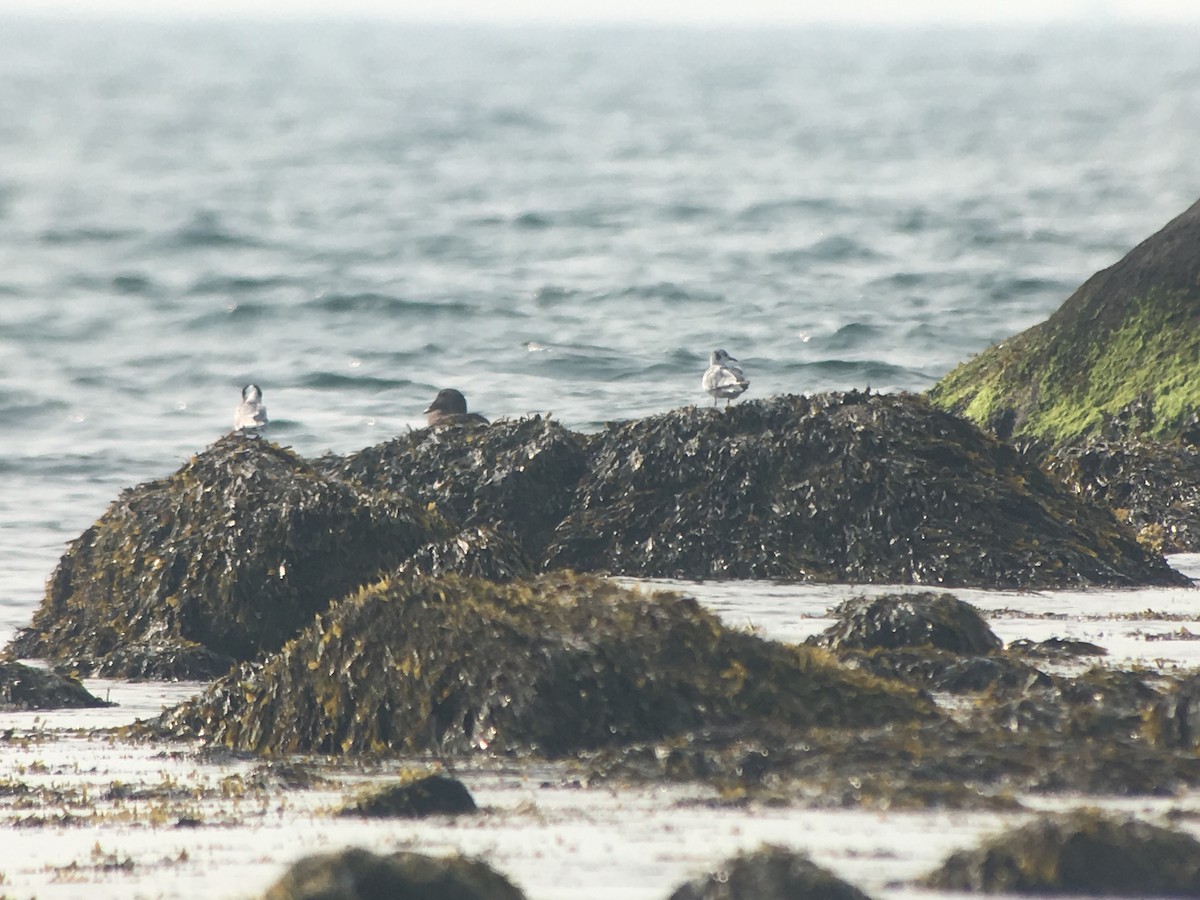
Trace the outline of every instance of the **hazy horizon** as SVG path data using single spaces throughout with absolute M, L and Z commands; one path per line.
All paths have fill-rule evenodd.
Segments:
M 390 3 L 382 0 L 217 0 L 164 3 L 159 0 L 0 0 L 0 14 L 39 18 L 100 18 L 289 20 L 294 19 L 374 19 L 402 22 L 508 24 L 611 24 L 750 25 L 850 24 L 855 25 L 937 25 L 1042 24 L 1058 22 L 1200 23 L 1200 13 L 1195 4 L 1181 0 L 1014 0 L 1000 8 L 940 0 L 915 0 L 902 4 L 872 0 L 846 0 L 836 5 L 778 0 L 712 0 L 690 3 L 679 0 L 585 0 L 567 5 L 536 0 L 404 0 Z

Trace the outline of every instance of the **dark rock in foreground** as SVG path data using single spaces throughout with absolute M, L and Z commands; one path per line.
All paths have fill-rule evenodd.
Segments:
M 1134 820 L 1118 820 L 1087 809 L 1059 817 L 1046 817 L 1031 824 L 1005 832 L 985 842 L 977 849 L 955 853 L 936 871 L 922 880 L 926 886 L 949 890 L 997 893 L 1061 893 L 1097 896 L 1158 897 L 1200 897 L 1200 844 L 1192 836 Z
M 0 710 L 43 710 L 73 708 L 97 708 L 114 705 L 93 695 L 76 679 L 65 677 L 54 672 L 36 668 L 12 661 L 0 661 Z
M 1195 374 L 1200 352 L 1200 207 L 1199 201 L 1112 266 L 1091 276 L 1048 320 L 990 348 L 954 370 L 929 392 L 937 405 L 961 413 L 1004 438 L 1028 435 L 1059 445 L 1095 435 L 1115 423 L 1124 436 L 1168 440 L 1192 429 L 1200 402 L 1200 381 Z
M 475 812 L 478 808 L 467 788 L 458 780 L 443 774 L 433 774 L 375 791 L 346 806 L 341 810 L 340 815 L 376 818 L 394 817 L 407 818 L 420 818 L 433 815 L 457 815 Z
M 712 874 L 683 885 L 671 894 L 669 900 L 868 900 L 867 895 L 811 861 L 806 856 L 778 847 L 764 847 L 756 852 L 738 856 L 724 863 Z
M 231 433 L 194 458 L 172 476 L 125 491 L 93 526 L 72 542 L 48 584 L 47 593 L 30 626 L 11 643 L 13 655 L 53 659 L 82 672 L 129 677 L 207 678 L 226 671 L 232 663 L 278 648 L 335 599 L 411 555 L 420 545 L 447 535 L 445 523 L 401 499 L 381 493 L 369 497 L 321 474 L 290 451 L 251 436 Z
M 418 898 L 422 900 L 524 900 L 524 894 L 484 862 L 459 856 L 440 858 L 405 852 L 382 856 L 356 847 L 334 853 L 309 856 L 297 861 L 281 879 L 267 890 L 263 900 L 380 900 L 384 898 Z
M 780 578 L 831 581 L 938 584 L 993 587 L 1043 587 L 1085 584 L 1122 585 L 1181 585 L 1189 582 L 1137 543 L 1132 532 L 1103 510 L 1085 504 L 1027 460 L 967 422 L 915 396 L 853 393 L 755 400 L 724 411 L 689 408 L 612 427 L 589 444 L 589 466 L 570 516 L 560 525 L 547 552 L 546 565 L 650 577 Z
M 201 735 L 211 744 L 258 752 L 326 754 L 520 752 L 557 756 L 583 749 L 665 738 L 696 728 L 732 727 L 765 720 L 795 728 L 815 726 L 874 726 L 929 717 L 932 705 L 909 689 L 839 667 L 822 651 L 776 643 L 727 627 L 691 599 L 675 594 L 642 595 L 601 579 L 558 572 L 533 581 L 502 584 L 456 577 L 386 580 L 342 601 L 265 664 L 240 667 L 196 699 L 164 713 L 151 727 L 159 735 Z
M 553 420 L 534 417 L 511 421 L 498 421 L 487 427 L 456 426 L 420 429 L 345 457 L 322 459 L 319 464 L 332 476 L 355 482 L 368 492 L 385 491 L 406 495 L 422 506 L 433 503 L 444 517 L 464 528 L 495 527 L 511 535 L 530 559 L 539 559 L 557 523 L 568 513 L 576 484 L 585 472 L 584 439 Z
M 1001 648 L 1002 644 L 975 608 L 948 593 L 921 592 L 912 594 L 889 594 L 872 597 L 853 598 L 839 605 L 832 613 L 839 621 L 809 642 L 834 650 L 913 647 L 927 646 L 962 654 L 985 654 Z

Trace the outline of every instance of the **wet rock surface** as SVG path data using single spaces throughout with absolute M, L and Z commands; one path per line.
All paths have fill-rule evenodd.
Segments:
M 797 900 L 802 897 L 817 900 L 868 900 L 868 896 L 803 855 L 785 848 L 767 846 L 755 852 L 737 856 L 723 863 L 714 873 L 682 885 L 670 895 L 669 900 Z
M 917 396 L 850 392 L 747 402 L 725 411 L 688 408 L 609 428 L 588 444 L 588 473 L 580 484 L 572 511 L 559 527 L 546 554 L 546 565 L 649 577 L 787 578 L 800 580 L 971 585 L 991 587 L 1042 587 L 1078 584 L 1185 584 L 1185 579 L 1135 542 L 1134 534 L 1105 511 L 1086 504 L 1012 449 Z
M 277 648 L 335 599 L 411 555 L 421 545 L 450 533 L 444 522 L 403 499 L 381 493 L 368 496 L 323 475 L 289 450 L 253 436 L 230 434 L 217 442 L 169 477 L 125 491 L 93 526 L 72 542 L 48 584 L 46 596 L 30 627 L 17 635 L 9 650 L 16 656 L 48 658 L 83 673 L 131 677 L 206 678 L 227 670 L 231 664 Z
M 585 749 L 662 739 L 694 729 L 751 729 L 768 721 L 792 728 L 874 726 L 929 718 L 933 705 L 908 688 L 845 669 L 818 650 L 775 643 L 725 626 L 691 599 L 675 594 L 642 595 L 597 578 L 555 572 L 532 581 L 503 584 L 457 577 L 400 579 L 378 583 L 341 602 L 265 664 L 241 666 L 195 700 L 167 712 L 151 728 L 162 736 L 202 736 L 208 743 L 257 752 L 330 754 L 528 752 L 554 757 Z
M 475 812 L 477 808 L 475 801 L 466 787 L 461 781 L 443 774 L 434 774 L 417 778 L 373 792 L 348 805 L 341 810 L 340 815 L 376 818 L 392 817 L 399 818 L 421 818 L 432 815 L 457 815 Z
M 424 900 L 524 900 L 525 895 L 503 876 L 482 861 L 459 856 L 435 857 L 409 852 L 381 855 L 359 848 L 350 848 L 336 853 L 313 855 L 299 860 L 264 894 L 264 900 L 379 900 L 383 898 L 420 898 Z
M 510 535 L 530 559 L 538 560 L 554 529 L 570 508 L 576 484 L 585 472 L 584 438 L 550 419 L 537 416 L 513 421 L 499 421 L 485 427 L 465 425 L 420 429 L 343 458 L 329 457 L 318 462 L 322 469 L 336 477 L 354 482 L 370 493 L 382 490 L 406 495 L 422 506 L 433 503 L 441 514 L 462 528 L 489 526 Z
M 111 705 L 105 701 L 94 696 L 76 679 L 16 662 L 0 660 L 0 710 L 45 710 L 71 708 L 97 708 Z
M 948 890 L 996 893 L 1057 893 L 1095 896 L 1160 897 L 1200 897 L 1200 844 L 1189 835 L 1141 821 L 1113 818 L 1091 810 L 1081 810 L 1062 816 L 1046 817 L 986 840 L 979 848 L 953 854 L 940 868 L 923 879 L 924 885 Z

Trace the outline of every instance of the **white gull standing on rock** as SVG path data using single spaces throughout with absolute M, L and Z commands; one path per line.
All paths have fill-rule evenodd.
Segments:
M 710 365 L 702 377 L 702 388 L 713 397 L 715 407 L 718 399 L 725 399 L 727 409 L 730 401 L 741 395 L 749 387 L 749 382 L 745 377 L 742 369 L 731 363 L 737 363 L 736 359 L 732 357 L 723 349 L 717 349 L 710 354 Z
M 236 409 L 234 419 L 234 431 L 246 430 L 251 432 L 268 424 L 267 411 L 262 401 L 262 390 L 256 385 L 252 383 L 246 385 L 242 390 L 242 401 Z

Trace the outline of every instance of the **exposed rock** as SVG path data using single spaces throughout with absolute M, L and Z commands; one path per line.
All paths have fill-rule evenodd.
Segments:
M 1183 584 L 1189 582 L 1135 542 L 1134 534 L 1105 511 L 1085 504 L 1012 449 L 913 395 L 873 395 L 854 392 L 747 402 L 726 411 L 687 408 L 610 428 L 589 444 L 589 472 L 580 485 L 575 505 L 547 550 L 547 565 L 641 576 L 674 577 L 783 578 L 835 581 L 1026 587 L 1078 584 Z
M 512 535 L 530 559 L 538 560 L 554 529 L 570 507 L 576 484 L 585 471 L 584 439 L 551 419 L 536 416 L 513 421 L 498 421 L 485 428 L 458 426 L 420 429 L 343 458 L 325 458 L 318 463 L 331 475 L 356 482 L 368 491 L 389 491 L 407 495 L 422 506 L 433 503 L 444 517 L 464 528 L 492 526 Z
M 334 853 L 309 856 L 296 862 L 264 895 L 264 900 L 379 900 L 383 898 L 420 898 L 424 900 L 523 900 L 524 894 L 503 876 L 482 861 L 456 856 L 439 858 L 404 851 L 383 857 L 357 847 Z
M 670 900 L 806 900 L 868 900 L 867 895 L 801 854 L 781 847 L 767 846 L 753 853 L 740 855 L 725 862 L 714 873 L 682 885 L 670 895 Z
M 1200 381 L 1195 374 L 1200 352 L 1200 207 L 1199 201 L 1112 266 L 1093 275 L 1048 320 L 994 346 L 950 372 L 929 394 L 940 407 L 959 412 L 1004 438 L 1030 434 L 1060 445 L 1105 431 L 1165 441 L 1192 430 L 1200 403 Z
M 948 890 L 999 893 L 1065 893 L 1097 896 L 1160 897 L 1195 897 L 1200 895 L 1200 844 L 1192 836 L 1140 821 L 1115 819 L 1091 810 L 1079 810 L 1067 815 L 1043 818 L 985 841 L 978 849 L 954 853 L 939 869 L 922 879 L 923 885 Z
M 475 812 L 477 807 L 468 789 L 458 780 L 444 774 L 432 774 L 378 790 L 341 809 L 340 815 L 376 818 L 387 817 L 421 818 L 432 815 L 455 815 Z
M 47 593 L 30 626 L 11 643 L 13 655 L 50 658 L 81 672 L 132 677 L 209 677 L 240 661 L 279 647 L 336 598 L 411 555 L 419 546 L 449 533 L 445 523 L 403 499 L 382 493 L 369 496 L 322 475 L 288 449 L 236 432 L 221 439 L 169 477 L 125 491 L 93 526 L 71 543 L 48 584 Z
M 734 727 L 765 720 L 792 727 L 877 725 L 930 717 L 933 706 L 905 687 L 846 670 L 821 651 L 781 644 L 727 628 L 692 599 L 676 594 L 643 595 L 597 578 L 555 572 L 532 581 L 502 584 L 456 577 L 385 580 L 342 601 L 265 664 L 240 667 L 197 698 L 163 714 L 152 729 L 158 734 L 203 736 L 209 743 L 258 752 L 322 754 L 520 752 L 557 756 L 583 749 L 665 738 L 696 728 Z
M 0 710 L 42 710 L 72 708 L 90 708 L 105 707 L 113 705 L 92 695 L 77 679 L 11 661 L 0 661 Z
M 862 649 L 912 647 L 931 647 L 961 654 L 985 654 L 1002 647 L 1002 643 L 973 606 L 948 593 L 921 592 L 910 594 L 892 594 L 853 598 L 839 605 L 833 612 L 838 622 L 808 642 L 836 651 L 851 648 Z

